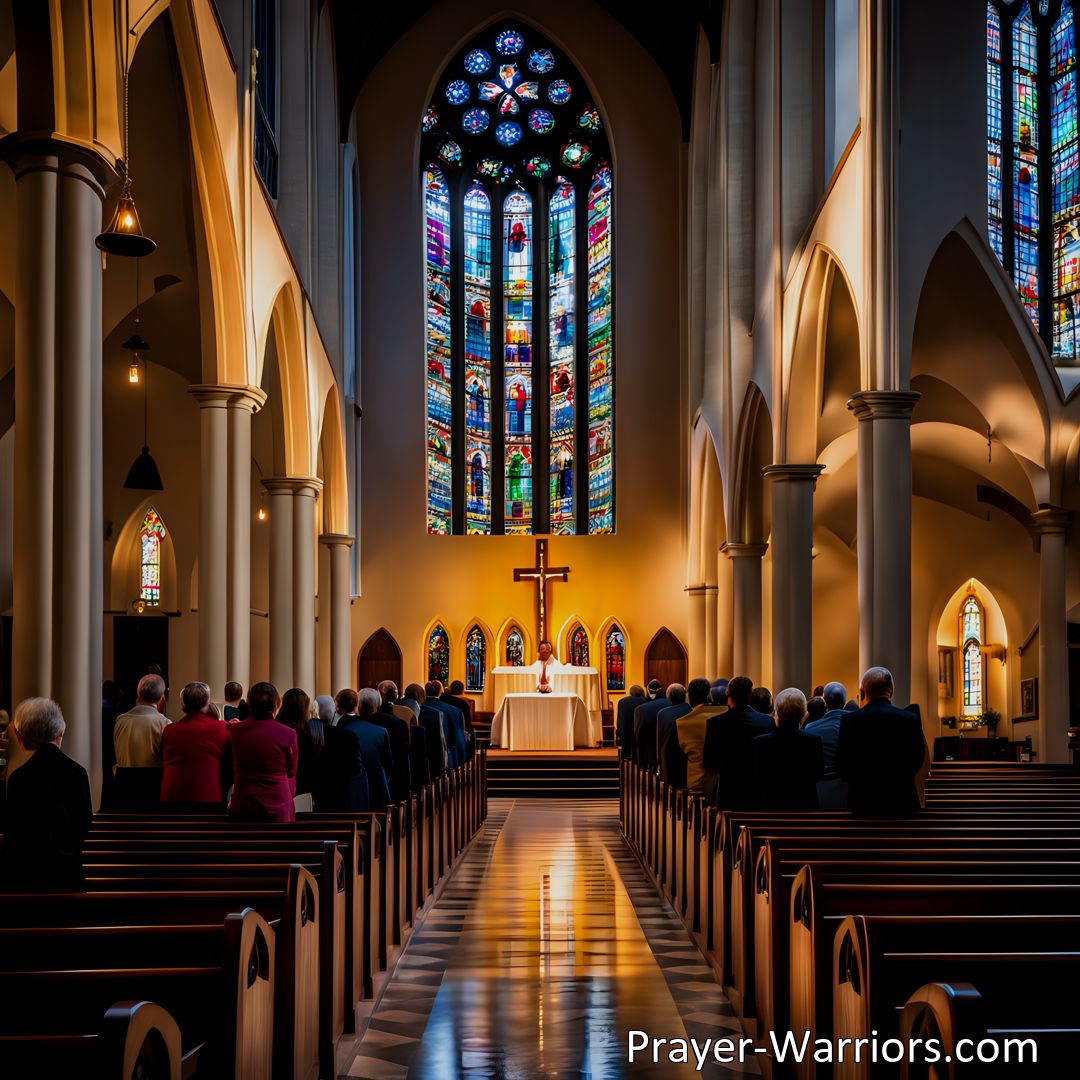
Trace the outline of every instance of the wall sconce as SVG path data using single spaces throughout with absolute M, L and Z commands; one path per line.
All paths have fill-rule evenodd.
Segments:
M 267 512 L 265 507 L 260 505 L 257 512 L 257 518 L 260 523 L 266 521 L 268 516 Z

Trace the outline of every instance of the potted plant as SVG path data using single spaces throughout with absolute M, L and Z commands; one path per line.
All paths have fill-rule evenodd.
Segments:
M 992 738 L 996 736 L 996 731 L 1001 718 L 1000 712 L 989 707 L 979 715 L 978 720 L 981 726 L 986 726 L 988 733 L 988 737 Z

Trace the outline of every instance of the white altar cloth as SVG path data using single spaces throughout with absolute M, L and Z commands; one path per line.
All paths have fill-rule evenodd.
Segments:
M 549 674 L 553 692 L 557 694 L 570 694 L 578 696 L 584 704 L 598 731 L 601 727 L 600 712 L 602 708 L 599 672 L 596 668 L 561 665 Z M 498 666 L 493 669 L 494 685 L 494 705 L 496 712 L 500 709 L 506 694 L 531 694 L 536 692 L 538 677 L 531 667 Z
M 533 693 L 507 693 L 492 721 L 491 745 L 514 751 L 527 750 L 572 750 L 577 746 L 587 747 L 599 744 L 602 736 L 599 720 L 594 724 L 579 695 L 566 693 L 537 694 Z

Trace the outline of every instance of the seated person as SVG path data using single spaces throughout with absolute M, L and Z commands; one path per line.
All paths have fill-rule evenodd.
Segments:
M 620 758 L 628 760 L 633 759 L 633 728 L 634 712 L 639 704 L 643 704 L 645 700 L 645 691 L 643 687 L 636 684 L 630 687 L 628 695 L 619 700 L 616 710 L 616 733 Z
M 826 713 L 818 719 L 807 722 L 804 730 L 822 739 L 826 775 L 834 774 L 836 754 L 841 719 L 844 715 L 847 692 L 843 684 L 836 682 L 829 682 L 824 688 L 823 698 L 827 707 Z
M 818 808 L 817 783 L 824 775 L 824 768 L 821 738 L 799 729 L 806 715 L 806 699 L 799 689 L 790 688 L 780 692 L 775 699 L 775 731 L 756 737 L 752 743 L 756 802 L 764 810 L 814 810 Z
M 725 711 L 722 706 L 711 703 L 711 688 L 708 680 L 700 677 L 691 680 L 687 688 L 687 702 L 690 707 L 689 711 L 676 718 L 669 742 L 676 741 L 685 760 L 685 784 L 687 788 L 703 792 L 708 800 L 712 801 L 717 778 L 715 763 L 710 767 L 704 759 L 709 729 Z
M 756 736 L 770 732 L 774 726 L 772 717 L 758 712 L 750 705 L 753 688 L 752 680 L 745 676 L 736 676 L 730 680 L 727 689 L 729 707 L 710 724 L 707 733 L 705 749 L 705 768 L 716 771 L 715 804 L 719 809 L 732 809 L 751 806 L 754 802 L 752 741 Z
M 687 688 L 680 683 L 673 683 L 667 688 L 666 697 L 671 703 L 669 707 L 660 711 L 656 721 L 657 761 L 661 779 L 679 788 L 686 787 L 686 762 L 685 755 L 679 745 L 677 738 L 673 738 L 675 721 L 690 711 L 692 707 L 687 701 Z
M 357 694 L 354 690 L 346 689 L 339 692 L 336 699 L 337 710 L 339 715 L 338 727 L 354 734 L 359 742 L 360 752 L 367 778 L 371 809 L 376 812 L 383 812 L 391 801 L 390 780 L 394 770 L 394 764 L 388 732 L 372 719 L 383 703 L 378 690 L 367 688 Z

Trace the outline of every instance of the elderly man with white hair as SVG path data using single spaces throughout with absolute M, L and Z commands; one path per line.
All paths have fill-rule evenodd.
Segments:
M 113 735 L 117 767 L 113 794 L 114 808 L 121 810 L 155 809 L 159 804 L 163 771 L 162 734 L 169 721 L 164 714 L 167 691 L 165 682 L 160 674 L 152 673 L 142 677 L 138 683 L 136 706 L 116 719 Z
M 370 687 L 357 692 L 351 689 L 341 690 L 336 697 L 339 716 L 338 727 L 353 733 L 359 741 L 361 757 L 367 777 L 371 809 L 377 812 L 384 810 L 390 801 L 390 779 L 393 774 L 394 763 L 388 733 L 372 719 L 382 704 L 380 692 Z
M 756 737 L 752 742 L 754 761 L 756 801 L 765 810 L 813 810 L 818 808 L 817 782 L 825 775 L 821 738 L 799 729 L 807 713 L 807 699 L 799 689 L 789 688 L 778 693 L 774 701 L 776 730 Z
M 24 700 L 16 710 L 12 725 L 16 739 L 29 757 L 9 778 L 3 823 L 4 842 L 0 855 L 0 886 L 11 891 L 81 890 L 85 885 L 81 855 L 93 814 L 88 776 L 84 768 L 61 751 L 66 725 L 59 706 L 50 699 L 37 697 Z

